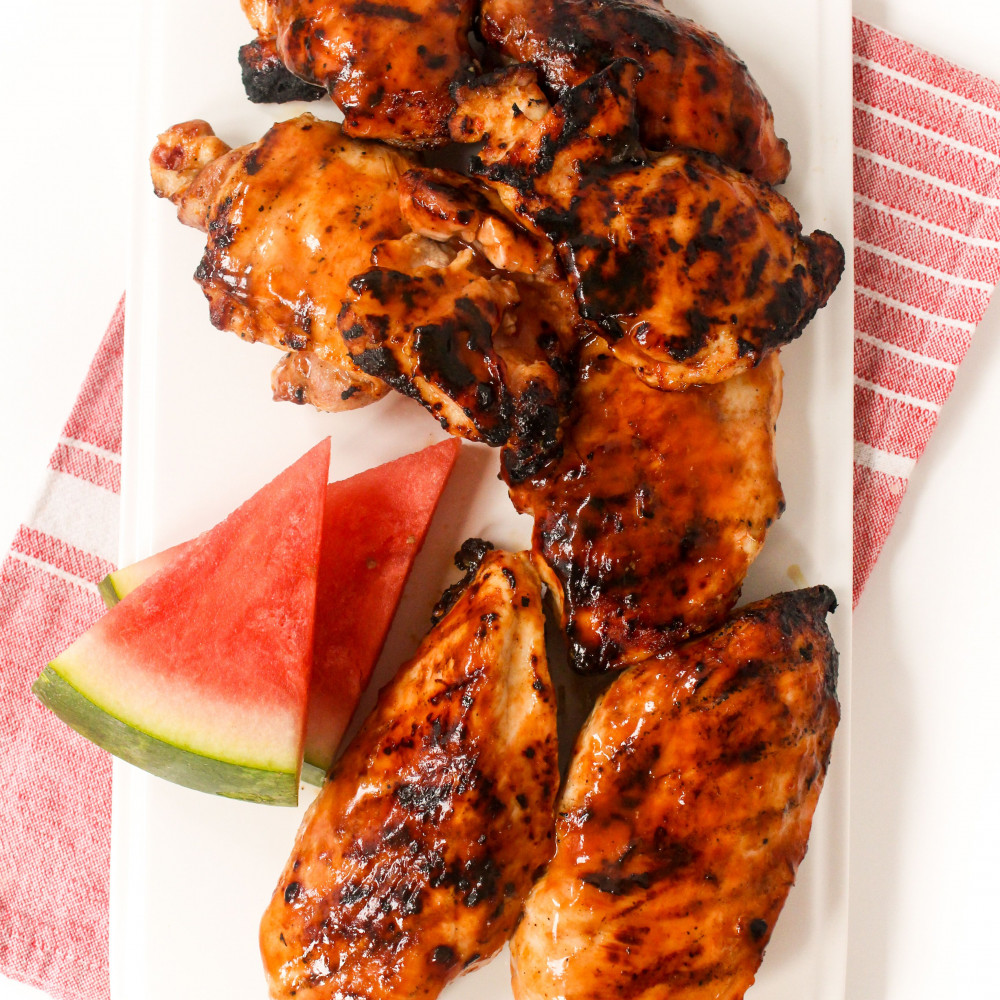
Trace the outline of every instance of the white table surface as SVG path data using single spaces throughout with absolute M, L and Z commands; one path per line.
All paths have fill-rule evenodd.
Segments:
M 917 467 L 897 523 L 855 615 L 849 1000 L 938 1000 L 951 996 L 998 996 L 993 958 L 1000 938 L 1000 790 L 992 725 L 1000 699 L 1000 665 L 992 615 L 1000 593 L 994 562 L 1000 563 L 1000 466 L 996 436 L 1000 423 L 1000 305 L 997 300 L 980 328 L 925 455 Z M 53 0 L 43 5 L 21 3 L 6 10 L 1 74 L 6 138 L 0 160 L 4 205 L 0 260 L 0 373 L 0 541 L 5 546 L 30 507 L 79 384 L 124 285 L 128 253 L 134 0 L 105 0 L 99 5 Z M 856 0 L 856 14 L 1000 80 L 1000 4 L 991 0 Z M 0 978 L 0 1000 L 22 1000 L 43 995 Z

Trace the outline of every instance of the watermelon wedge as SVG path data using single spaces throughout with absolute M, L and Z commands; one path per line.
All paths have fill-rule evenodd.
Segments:
M 317 601 L 313 680 L 308 709 L 302 777 L 314 784 L 322 784 L 381 652 L 413 562 L 420 549 L 459 450 L 459 439 L 453 438 L 328 486 Z
M 44 669 L 33 688 L 39 699 L 81 734 L 121 758 L 177 783 L 227 796 L 277 804 L 296 804 L 312 655 L 317 580 L 330 451 L 329 438 L 310 451 L 222 522 L 193 542 L 129 595 Z
M 327 487 L 317 598 L 312 677 L 301 779 L 321 785 L 380 654 L 414 560 L 421 546 L 459 451 L 459 440 L 452 438 Z M 110 574 L 99 586 L 109 608 L 196 541 L 171 548 Z

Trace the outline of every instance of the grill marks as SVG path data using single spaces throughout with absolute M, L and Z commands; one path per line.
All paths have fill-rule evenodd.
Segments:
M 509 936 L 535 873 L 551 854 L 554 802 L 557 785 L 555 702 L 545 660 L 540 584 L 529 560 L 473 544 L 462 554 L 462 564 L 479 568 L 449 611 L 382 695 L 377 707 L 333 771 L 304 824 L 262 924 L 261 942 L 273 996 L 314 1000 L 339 995 L 381 996 L 391 982 L 393 995 L 430 998 L 464 968 L 492 956 Z
M 420 0 L 410 3 L 388 3 L 375 0 L 330 0 L 321 4 L 310 0 L 285 0 L 271 8 L 271 25 L 258 24 L 259 38 L 241 49 L 244 83 L 251 100 L 282 101 L 328 93 L 344 113 L 344 130 L 350 136 L 383 139 L 397 145 L 419 148 L 439 146 L 448 140 L 447 119 L 454 105 L 448 89 L 454 80 L 471 72 L 474 62 L 470 39 L 474 8 L 473 0 Z
M 601 171 L 586 181 L 552 233 L 561 246 L 585 316 L 597 322 L 610 337 L 615 350 L 649 383 L 664 389 L 677 389 L 689 384 L 720 381 L 755 364 L 769 352 L 797 337 L 837 284 L 844 260 L 839 244 L 824 233 L 802 236 L 792 207 L 777 194 L 696 153 L 666 153 L 643 167 L 609 173 Z
M 780 399 L 780 366 L 774 357 L 746 374 L 722 384 L 669 393 L 649 388 L 597 338 L 585 346 L 560 460 L 510 491 L 515 507 L 535 517 L 533 546 L 555 573 L 561 593 L 563 619 L 575 668 L 584 672 L 613 669 L 644 658 L 719 623 L 736 602 L 742 581 L 770 526 L 784 507 L 774 467 L 773 430 Z
M 512 97 L 531 92 L 530 72 L 516 67 L 458 88 L 453 133 L 458 138 L 487 138 L 472 169 L 501 191 L 505 200 L 555 242 L 575 290 L 581 315 L 599 326 L 617 355 L 632 365 L 643 380 L 665 391 L 722 381 L 757 364 L 763 356 L 796 337 L 837 286 L 844 262 L 842 247 L 825 232 L 804 236 L 793 206 L 765 184 L 728 166 L 708 152 L 672 148 L 661 154 L 647 154 L 636 140 L 635 101 L 644 80 L 637 61 L 622 57 L 564 92 L 537 122 L 525 124 L 511 115 Z
M 487 278 L 468 268 L 468 253 L 448 267 L 416 266 L 406 271 L 377 267 L 354 278 L 338 321 L 353 362 L 366 373 L 380 377 L 395 389 L 420 401 L 448 430 L 498 447 L 511 437 L 513 406 L 502 362 L 494 349 L 494 339 L 506 310 L 517 296 L 509 281 Z
M 560 96 L 622 57 L 636 60 L 644 72 L 637 91 L 637 115 L 643 146 L 658 151 L 674 144 L 707 151 L 771 184 L 783 181 L 789 170 L 789 155 L 785 143 L 777 138 L 770 106 L 742 63 L 715 35 L 653 3 L 640 0 L 545 0 L 527 6 L 517 0 L 484 0 L 479 19 L 486 42 L 498 48 L 508 59 L 536 66 L 550 90 Z
M 622 672 L 602 697 L 581 734 L 559 806 L 556 855 L 533 890 L 512 944 L 516 996 L 526 1000 L 556 995 L 578 1000 L 597 995 L 637 997 L 652 989 L 671 997 L 740 996 L 750 986 L 805 849 L 839 714 L 834 687 L 837 655 L 824 619 L 836 604 L 830 591 L 821 587 L 773 597 L 741 610 L 720 630 Z
M 375 266 L 352 279 L 337 323 L 354 365 L 421 403 L 452 433 L 503 448 L 503 468 L 514 483 L 543 467 L 559 450 L 561 421 L 567 402 L 580 323 L 570 291 L 556 264 L 550 243 L 530 233 L 479 184 L 449 171 L 413 169 L 403 176 L 399 202 L 414 232 L 374 247 Z
M 350 362 L 335 320 L 350 278 L 369 266 L 373 246 L 386 239 L 400 237 L 407 231 L 391 182 L 411 164 L 404 155 L 387 149 L 370 147 L 345 138 L 340 126 L 305 115 L 274 126 L 259 141 L 226 154 L 203 170 L 216 184 L 206 196 L 207 236 L 205 251 L 195 275 L 209 303 L 210 319 L 217 328 L 230 330 L 249 342 L 261 341 L 292 352 L 276 369 L 273 385 L 276 396 L 332 410 L 352 408 L 380 398 L 388 389 Z M 226 166 L 224 174 L 216 169 L 216 162 Z

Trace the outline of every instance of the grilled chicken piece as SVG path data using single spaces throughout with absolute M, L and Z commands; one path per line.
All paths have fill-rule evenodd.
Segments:
M 439 146 L 448 141 L 447 118 L 454 106 L 449 90 L 452 82 L 468 74 L 475 64 L 469 37 L 475 8 L 473 0 L 408 0 L 392 3 L 364 0 L 243 0 L 244 11 L 259 37 L 239 51 L 244 84 L 251 101 L 309 100 L 328 92 L 344 114 L 344 134 L 416 148 Z
M 527 5 L 520 0 L 483 0 L 479 27 L 487 43 L 515 62 L 531 64 L 541 72 L 548 87 L 559 96 L 622 57 L 635 59 L 644 71 L 637 89 L 637 110 L 641 141 L 647 149 L 662 150 L 677 146 L 712 152 L 726 162 L 768 184 L 778 184 L 788 176 L 790 159 L 786 143 L 776 136 L 771 108 L 742 61 L 715 35 L 691 21 L 670 13 L 656 0 L 542 0 Z
M 568 637 L 572 664 L 581 673 L 615 669 L 669 648 L 720 623 L 736 602 L 746 573 L 762 547 L 767 529 L 785 508 L 774 460 L 774 428 L 781 401 L 781 365 L 773 354 L 757 368 L 720 384 L 667 393 L 647 386 L 596 337 L 584 346 L 559 460 L 510 491 L 515 508 L 534 517 L 533 547 L 554 577 L 550 582 Z
M 236 332 L 241 338 L 307 354 L 281 362 L 275 376 L 275 395 L 335 410 L 354 408 L 382 397 L 388 390 L 384 384 L 360 371 L 349 360 L 336 321 L 351 278 L 369 267 L 372 248 L 381 241 L 400 237 L 409 230 L 400 213 L 396 181 L 412 165 L 405 155 L 377 145 L 345 138 L 339 125 L 306 115 L 274 126 L 260 141 L 231 151 L 204 122 L 188 122 L 162 133 L 150 159 L 156 193 L 177 203 L 180 221 L 207 230 L 207 248 L 195 275 L 209 301 L 213 325 Z
M 491 552 L 453 606 L 381 694 L 376 708 L 331 772 L 319 796 L 308 812 L 261 926 L 261 949 L 272 997 L 308 1000 L 361 997 L 397 1000 L 434 997 L 448 981 L 496 953 L 512 931 L 531 883 L 552 852 L 553 808 L 558 782 L 554 695 L 546 664 L 539 579 L 526 555 Z
M 450 432 L 495 446 L 504 445 L 503 466 L 513 482 L 539 469 L 558 452 L 560 423 L 568 398 L 572 365 L 583 324 L 549 241 L 526 231 L 489 190 L 449 170 L 412 169 L 400 181 L 400 211 L 415 233 L 377 246 L 372 254 L 375 266 L 354 278 L 338 324 L 356 366 L 424 404 Z
M 813 815 L 826 772 L 839 711 L 836 695 L 837 656 L 825 619 L 836 603 L 828 587 L 778 595 L 743 609 L 719 631 L 624 672 L 609 687 L 580 734 L 558 810 L 556 855 L 531 893 L 511 947 L 514 994 L 517 1000 L 612 998 L 616 1000 L 740 1000 L 750 986 L 805 851 Z
M 546 114 L 527 70 L 514 68 L 459 89 L 459 108 L 451 123 L 454 136 L 467 140 L 488 139 L 473 169 L 496 186 L 506 204 L 556 241 L 574 286 L 582 315 L 600 326 L 613 348 L 647 383 L 667 390 L 721 381 L 757 364 L 765 355 L 796 337 L 836 287 L 844 265 L 843 250 L 834 238 L 820 231 L 805 237 L 793 206 L 767 186 L 699 152 L 681 149 L 649 158 L 635 138 L 633 111 L 637 64 L 621 60 L 569 92 Z

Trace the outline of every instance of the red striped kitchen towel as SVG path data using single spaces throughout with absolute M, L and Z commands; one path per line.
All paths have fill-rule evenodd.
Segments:
M 896 517 L 913 466 L 922 453 L 1000 275 L 1000 84 L 962 69 L 877 28 L 854 19 L 855 356 L 854 603 L 858 600 Z
M 0 972 L 66 1000 L 107 1000 L 109 995 L 108 920 L 111 793 L 111 759 L 70 729 L 35 699 L 29 690 L 41 667 L 87 629 L 105 609 L 95 584 L 112 569 L 117 558 L 122 410 L 123 299 L 119 304 L 49 463 L 49 474 L 39 503 L 15 538 L 0 575 L 0 937 Z
M 922 452 L 1000 272 L 1000 86 L 958 68 L 858 20 L 854 32 L 856 244 L 855 547 L 855 601 L 862 590 L 895 517 L 914 463 Z M 120 304 L 50 465 L 50 482 L 34 515 L 20 531 L 3 567 L 0 591 L 0 730 L 4 752 L 0 764 L 0 973 L 32 983 L 65 1000 L 106 1000 L 109 992 L 107 934 L 110 785 L 109 761 L 37 704 L 27 692 L 41 665 L 83 631 L 104 609 L 94 585 L 110 568 L 115 556 L 121 413 L 122 309 Z

